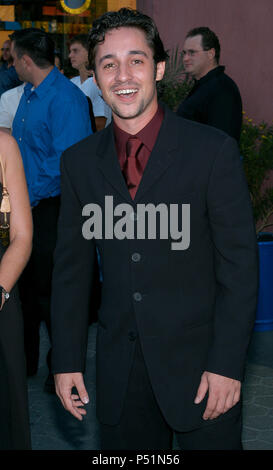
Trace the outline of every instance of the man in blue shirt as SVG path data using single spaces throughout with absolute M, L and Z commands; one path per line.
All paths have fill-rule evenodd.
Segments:
M 11 35 L 11 51 L 14 61 L 15 68 L 21 80 L 27 82 L 13 122 L 13 134 L 19 145 L 23 160 L 33 215 L 34 231 L 32 255 L 19 283 L 19 287 L 24 317 L 25 337 L 25 345 L 28 375 L 33 375 L 37 371 L 39 355 L 39 329 L 41 320 L 45 320 L 50 334 L 50 309 L 51 279 L 53 264 L 53 253 L 55 248 L 60 199 L 60 159 L 63 151 L 77 142 L 92 134 L 88 103 L 84 94 L 54 66 L 54 42 L 46 32 L 33 28 L 16 31 Z M 47 361 L 50 370 L 50 354 Z

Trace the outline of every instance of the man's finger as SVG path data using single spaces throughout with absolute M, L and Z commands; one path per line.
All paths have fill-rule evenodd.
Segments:
M 236 393 L 233 392 L 229 393 L 226 399 L 224 410 L 224 414 L 225 413 L 234 406 L 235 402 L 236 404 L 235 399 L 235 394 Z
M 227 397 L 225 405 L 225 408 L 224 412 L 226 412 L 238 403 L 240 399 L 240 389 L 232 393 L 230 393 Z
M 73 406 L 66 408 L 68 412 L 74 416 L 74 417 L 80 421 L 82 421 L 83 418 L 81 414 L 78 409 L 73 408 Z
M 80 421 L 82 420 L 82 415 L 86 415 L 86 411 L 81 407 L 85 404 L 89 402 L 89 398 L 86 390 L 84 384 L 82 373 L 66 373 L 62 374 L 56 374 L 55 377 L 56 392 L 61 401 L 64 408 Z M 73 386 L 77 389 L 78 394 L 72 393 Z
M 214 419 L 223 414 L 225 409 L 226 403 L 226 401 L 224 397 L 222 398 L 220 397 L 213 402 L 209 404 L 209 405 L 206 409 L 203 416 L 204 419 Z
M 240 387 L 235 391 L 233 399 L 233 403 L 232 407 L 233 406 L 239 402 L 241 394 L 241 389 Z
M 208 388 L 208 382 L 205 374 L 206 373 L 202 374 L 201 381 L 194 401 L 195 404 L 199 404 L 204 398 L 207 392 Z
M 75 380 L 75 386 L 77 390 L 79 397 L 83 404 L 88 404 L 89 402 L 89 397 L 85 387 L 84 382 L 82 377 L 80 377 Z
M 217 407 L 218 399 L 218 398 L 210 393 L 207 403 L 207 405 L 203 415 L 203 419 L 205 420 L 210 419 L 213 414 L 214 414 Z
M 72 402 L 72 406 L 77 408 L 81 407 L 82 410 L 84 408 L 82 408 L 84 405 L 81 400 L 77 400 L 73 399 Z M 86 414 L 86 413 L 87 412 L 83 413 Z
M 78 400 L 79 398 L 79 396 L 75 394 L 72 394 L 71 397 L 73 400 Z
M 76 407 L 73 406 L 73 401 L 71 397 L 67 397 L 63 398 L 64 402 L 64 408 L 69 412 L 76 418 L 81 421 L 82 421 L 82 414 L 86 414 L 86 411 L 81 409 L 81 410 Z M 84 413 L 81 412 L 83 411 Z

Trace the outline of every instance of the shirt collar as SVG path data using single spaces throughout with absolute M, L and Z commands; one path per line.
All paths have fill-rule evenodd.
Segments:
M 30 93 L 35 93 L 39 98 L 43 98 L 43 96 L 47 94 L 49 89 L 56 78 L 58 73 L 60 73 L 56 66 L 54 66 L 54 67 L 51 71 L 39 85 L 37 88 L 33 89 L 33 84 L 29 83 L 27 83 L 26 87 L 25 85 L 24 92 L 27 98 L 32 94 Z
M 212 78 L 212 77 L 217 76 L 225 72 L 225 66 L 217 66 L 217 67 L 209 71 L 208 73 L 198 80 L 196 82 L 197 85 L 202 84 Z
M 150 122 L 136 134 L 133 135 L 139 138 L 141 141 L 148 149 L 151 152 L 154 146 L 163 120 L 164 114 L 162 107 L 159 104 L 157 110 Z M 126 132 L 119 128 L 115 122 L 113 122 L 114 133 L 118 156 L 126 146 L 127 141 L 132 135 Z

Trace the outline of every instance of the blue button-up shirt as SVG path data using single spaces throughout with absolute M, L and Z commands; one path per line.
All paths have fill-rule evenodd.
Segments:
M 88 103 L 86 97 L 81 91 L 55 67 L 35 90 L 30 82 L 26 85 L 13 122 L 13 135 L 17 141 L 22 155 L 30 199 L 32 207 L 36 205 L 43 199 L 60 195 L 60 158 L 64 150 L 79 141 L 92 134 Z

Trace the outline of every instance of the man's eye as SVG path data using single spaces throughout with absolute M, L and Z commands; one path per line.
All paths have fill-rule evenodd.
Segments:
M 114 67 L 114 64 L 112 63 L 107 63 L 109 64 L 105 64 L 104 67 L 105 69 L 109 69 Z
M 133 62 L 133 64 L 141 64 L 144 62 L 140 59 L 135 59 L 131 62 Z

